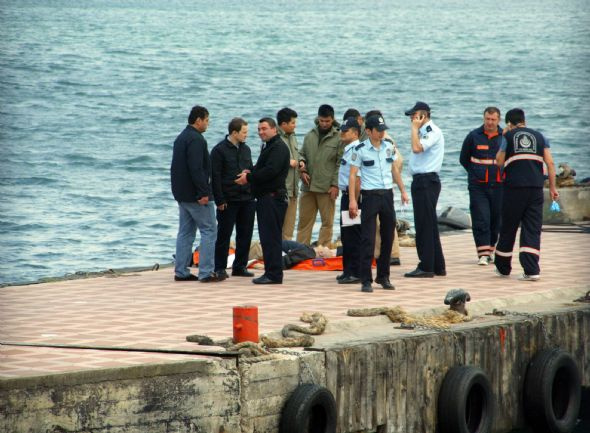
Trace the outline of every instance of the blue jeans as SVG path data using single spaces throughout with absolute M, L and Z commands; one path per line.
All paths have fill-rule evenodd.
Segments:
M 193 244 L 195 240 L 197 227 L 200 233 L 199 258 L 199 268 L 198 277 L 201 279 L 210 276 L 214 270 L 214 255 L 216 236 L 215 203 L 212 201 L 205 205 L 201 205 L 196 202 L 179 202 L 179 226 L 176 244 L 175 269 L 175 275 L 179 277 L 187 277 L 190 273 L 189 266 L 193 252 Z

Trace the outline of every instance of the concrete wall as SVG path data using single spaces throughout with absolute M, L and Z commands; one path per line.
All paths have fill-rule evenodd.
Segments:
M 320 351 L 301 353 L 256 363 L 226 359 L 200 359 L 195 361 L 7 380 L 0 381 L 0 431 L 10 433 L 40 432 L 147 433 L 277 433 L 282 409 L 291 392 L 301 383 L 314 382 L 328 387 L 336 398 L 338 415 L 338 432 L 418 433 L 435 431 L 438 392 L 447 370 L 455 365 L 469 365 L 481 367 L 489 376 L 497 402 L 494 432 L 503 433 L 523 423 L 520 395 L 527 364 L 535 353 L 544 348 L 558 346 L 572 353 L 582 373 L 584 386 L 590 386 L 590 308 L 581 306 L 571 307 L 543 314 L 546 333 L 536 319 L 513 316 L 481 320 L 454 327 L 453 332 L 397 331 L 390 337 L 351 346 L 343 344 Z
M 543 223 L 565 223 L 585 221 L 590 220 L 590 186 L 584 186 L 582 187 L 570 187 L 558 188 L 560 199 L 558 200 L 561 210 L 560 212 L 551 212 L 550 207 L 552 203 L 548 189 L 544 189 Z

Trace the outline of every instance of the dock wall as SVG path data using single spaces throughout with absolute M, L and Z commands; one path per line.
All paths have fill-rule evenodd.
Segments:
M 277 433 L 282 408 L 291 392 L 301 383 L 314 382 L 327 387 L 337 400 L 338 432 L 419 433 L 436 431 L 438 391 L 447 371 L 454 365 L 479 366 L 489 376 L 496 401 L 496 413 L 493 432 L 502 433 L 524 424 L 521 393 L 526 367 L 533 355 L 544 348 L 559 347 L 571 353 L 581 370 L 584 386 L 590 386 L 590 307 L 571 304 L 570 308 L 529 316 L 486 317 L 481 320 L 453 327 L 453 332 L 417 331 L 392 331 L 392 336 L 350 345 L 344 343 L 314 351 L 299 352 L 260 362 L 246 362 L 233 359 L 197 359 L 193 361 L 25 378 L 0 380 L 0 431 L 19 433 L 31 432 L 156 433 L 188 432 L 211 433 Z

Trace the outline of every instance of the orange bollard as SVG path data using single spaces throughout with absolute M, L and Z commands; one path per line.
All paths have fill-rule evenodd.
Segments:
M 233 306 L 233 339 L 234 343 L 238 343 L 248 341 L 259 343 L 258 325 L 258 310 L 257 306 Z

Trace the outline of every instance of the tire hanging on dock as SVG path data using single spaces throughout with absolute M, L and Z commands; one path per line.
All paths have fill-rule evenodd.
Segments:
M 581 396 L 581 375 L 575 362 L 569 353 L 559 349 L 549 349 L 537 353 L 528 366 L 525 379 L 523 398 L 525 414 L 535 432 L 544 433 L 567 433 L 572 431 L 576 424 L 580 408 Z
M 336 429 L 336 404 L 334 398 L 331 393 L 327 388 L 314 384 L 303 384 L 296 388 L 287 401 L 283 409 L 280 420 L 279 433 L 335 433 Z
M 468 366 L 457 366 L 450 369 L 446 375 L 441 386 L 438 399 L 438 421 L 440 433 L 487 433 L 491 431 L 494 409 L 494 402 L 490 382 L 486 374 L 479 368 Z

